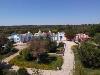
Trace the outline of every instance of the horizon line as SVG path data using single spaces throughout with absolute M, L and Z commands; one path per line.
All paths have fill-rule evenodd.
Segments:
M 1 26 L 28 26 L 26 25 L 31 26 L 37 25 L 36 26 L 49 25 L 89 25 L 100 24 L 100 23 L 84 23 L 82 24 L 19 24 L 7 25 L 0 25 Z

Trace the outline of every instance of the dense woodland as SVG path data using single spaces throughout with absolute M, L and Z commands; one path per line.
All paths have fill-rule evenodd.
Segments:
M 70 37 L 71 35 L 71 37 L 75 35 L 77 33 L 81 32 L 89 34 L 90 36 L 94 36 L 94 34 L 100 32 L 100 24 L 84 24 L 82 25 L 28 25 L 14 26 L 0 26 L 0 34 L 3 34 L 7 36 L 12 33 L 14 32 L 19 33 L 24 33 L 28 31 L 32 32 L 33 33 L 38 32 L 39 29 L 43 31 L 47 31 L 50 30 L 54 32 L 59 32 L 57 31 L 61 32 L 59 31 L 64 31 L 67 35 L 68 36 Z

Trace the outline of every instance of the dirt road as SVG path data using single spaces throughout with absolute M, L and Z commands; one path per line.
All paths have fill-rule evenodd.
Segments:
M 2 60 L 2 61 L 7 63 L 12 59 L 18 55 L 19 55 L 19 52 L 23 49 L 27 47 L 27 44 L 25 43 L 23 43 L 14 47 L 19 50 L 18 52 L 12 55 L 11 55 L 8 57 Z
M 75 43 L 73 42 L 68 41 L 64 41 L 65 45 L 65 49 L 64 56 L 63 55 L 64 62 L 62 66 L 62 69 L 58 71 L 46 70 L 43 71 L 43 75 L 73 75 L 74 61 L 74 55 L 72 49 L 71 51 L 71 46 L 75 45 Z

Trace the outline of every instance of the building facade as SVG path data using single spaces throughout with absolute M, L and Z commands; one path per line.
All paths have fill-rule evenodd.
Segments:
M 67 40 L 63 37 L 65 37 L 65 33 L 63 32 L 53 33 L 49 30 L 48 32 L 41 32 L 39 29 L 38 33 L 35 33 L 34 36 L 36 38 L 43 37 L 44 38 L 48 37 L 53 41 L 58 41 Z
M 29 33 L 21 34 L 15 34 L 17 33 L 10 34 L 12 35 L 8 37 L 8 39 L 16 43 L 22 42 L 26 42 L 31 41 L 33 37 L 32 33 L 28 32 Z
M 15 34 L 17 33 L 10 34 L 12 35 L 7 38 L 9 39 L 15 42 L 15 43 L 24 42 L 28 42 L 32 40 L 34 37 L 34 39 L 37 38 L 37 39 L 40 38 L 46 39 L 47 38 L 51 39 L 53 41 L 62 41 L 67 39 L 64 39 L 65 35 L 65 33 L 63 32 L 53 33 L 49 30 L 48 32 L 42 32 L 40 29 L 38 32 L 33 35 L 33 34 L 29 32 L 24 34 Z
M 88 35 L 81 33 L 78 34 L 77 33 L 74 39 L 75 42 L 81 42 L 89 39 L 90 37 Z

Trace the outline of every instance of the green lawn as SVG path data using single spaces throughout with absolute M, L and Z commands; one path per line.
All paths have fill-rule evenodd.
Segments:
M 33 68 L 34 68 L 48 70 L 56 70 L 58 68 L 56 67 L 61 67 L 63 63 L 63 58 L 61 56 L 57 56 L 56 60 L 52 61 L 51 63 L 45 64 L 40 64 L 35 61 L 28 61 L 24 60 L 21 56 L 17 56 L 8 63 L 22 67 Z
M 79 56 L 77 51 L 78 50 L 73 48 L 73 50 L 75 57 L 75 69 L 73 73 L 75 73 L 72 75 L 100 75 L 100 69 L 97 69 L 85 68 L 82 64 L 79 58 Z

